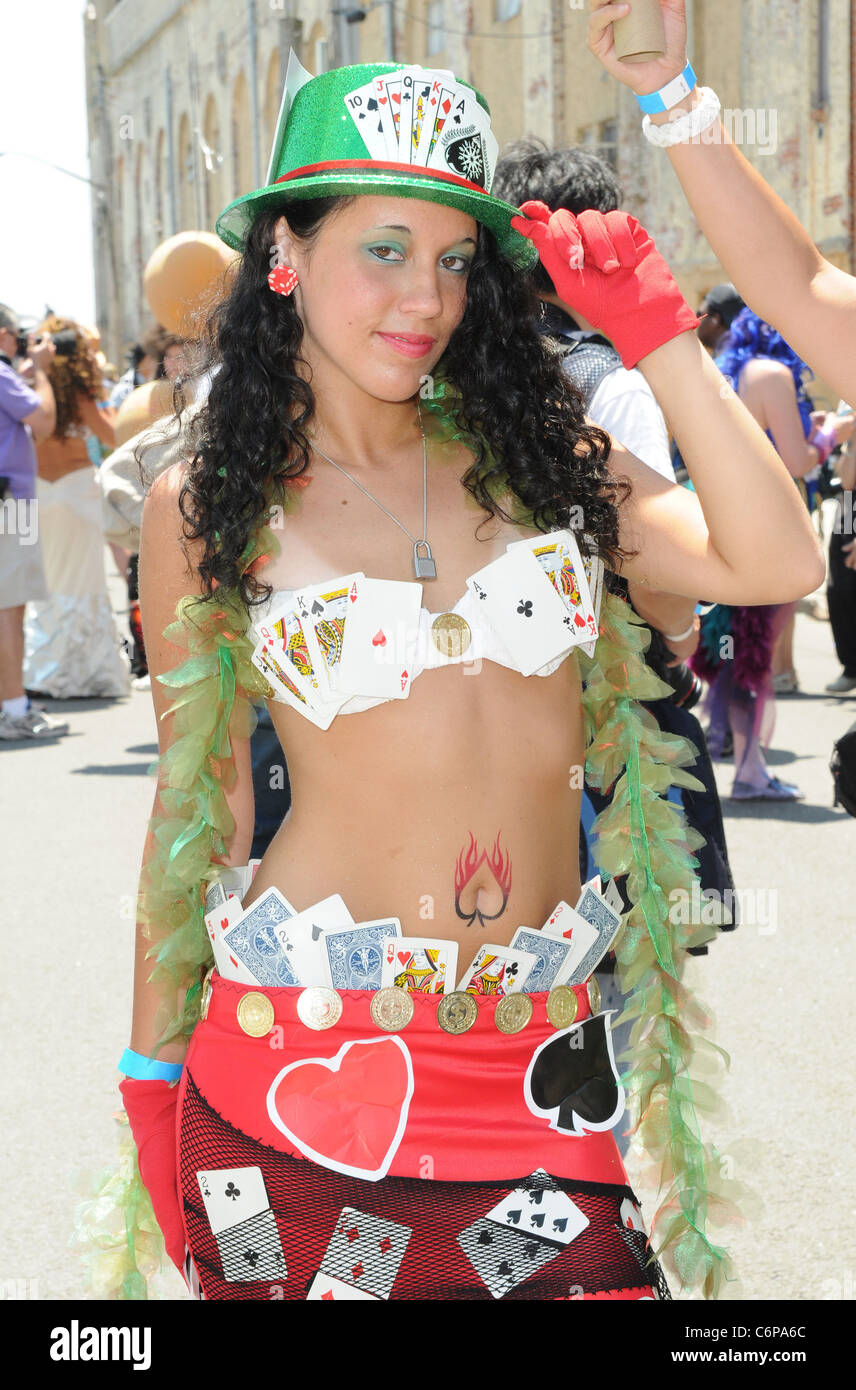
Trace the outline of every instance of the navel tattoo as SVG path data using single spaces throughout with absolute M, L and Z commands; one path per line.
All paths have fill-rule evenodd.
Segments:
M 509 897 L 512 879 L 510 854 L 503 854 L 499 844 L 501 831 L 498 833 L 490 857 L 485 849 L 479 853 L 478 844 L 471 832 L 467 849 L 458 856 L 455 873 L 455 908 L 457 916 L 466 922 L 469 927 L 477 921 L 482 926 L 499 918 L 505 910 Z M 493 913 L 481 910 L 475 905 L 480 891 L 490 891 L 500 909 Z M 487 865 L 493 876 L 494 883 L 473 888 L 472 881 L 483 862 Z

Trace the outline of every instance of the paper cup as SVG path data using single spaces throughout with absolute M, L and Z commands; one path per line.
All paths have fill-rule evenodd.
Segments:
M 615 21 L 613 27 L 616 57 L 623 61 L 640 63 L 662 57 L 665 53 L 665 32 L 659 0 L 629 0 L 633 7 L 628 15 Z

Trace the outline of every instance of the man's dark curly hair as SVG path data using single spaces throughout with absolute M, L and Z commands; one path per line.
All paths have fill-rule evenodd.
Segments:
M 591 152 L 579 147 L 552 149 L 540 139 L 531 138 L 513 142 L 504 147 L 496 167 L 492 194 L 518 207 L 528 200 L 542 201 L 553 211 L 566 208 L 576 216 L 591 208 L 604 214 L 622 207 L 623 193 L 617 175 L 608 162 Z M 533 271 L 536 288 L 542 292 L 555 293 L 553 282 L 539 262 Z
M 292 232 L 310 244 L 324 224 L 350 197 L 298 201 L 261 212 L 251 226 L 230 289 L 210 317 L 199 367 L 217 366 L 207 401 L 186 428 L 188 464 L 179 496 L 186 540 L 204 542 L 198 572 L 207 596 L 217 587 L 239 590 L 245 605 L 266 599 L 273 591 L 242 565 L 248 543 L 270 509 L 264 485 L 302 474 L 310 464 L 310 451 L 305 432 L 317 406 L 310 383 L 297 371 L 304 328 L 293 300 L 272 293 L 267 283 L 276 222 L 284 212 Z M 604 431 L 586 424 L 583 400 L 536 329 L 537 301 L 530 276 L 519 273 L 499 251 L 494 235 L 480 225 L 477 251 L 468 277 L 466 310 L 435 370 L 461 392 L 454 418 L 475 458 L 462 482 L 488 514 L 513 522 L 484 484 L 505 474 L 511 490 L 534 515 L 536 527 L 546 531 L 570 526 L 581 516 L 594 549 L 611 567 L 628 553 L 620 548 L 616 494 L 628 495 L 630 482 L 614 479 L 607 467 L 611 439 Z

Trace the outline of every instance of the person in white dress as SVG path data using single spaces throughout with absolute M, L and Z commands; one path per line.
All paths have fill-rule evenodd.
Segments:
M 24 623 L 25 650 L 22 682 L 28 691 L 58 699 L 73 697 L 118 697 L 130 692 L 129 674 L 113 615 L 106 583 L 101 497 L 96 470 L 88 453 L 86 440 L 92 433 L 108 448 L 113 448 L 115 410 L 99 406 L 100 372 L 85 335 L 73 321 L 51 315 L 40 326 L 40 332 L 50 334 L 60 347 L 50 366 L 50 377 L 57 403 L 56 431 L 37 447 L 38 470 L 37 485 L 39 529 L 49 598 L 27 604 Z

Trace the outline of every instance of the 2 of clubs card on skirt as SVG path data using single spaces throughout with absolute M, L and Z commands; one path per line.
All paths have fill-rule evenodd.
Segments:
M 211 1230 L 216 1240 L 225 1280 L 229 1282 L 247 1282 L 271 1278 L 285 1278 L 287 1274 L 286 1263 L 275 1218 L 271 1208 L 260 1167 L 247 1167 L 197 1171 L 197 1180 Z

